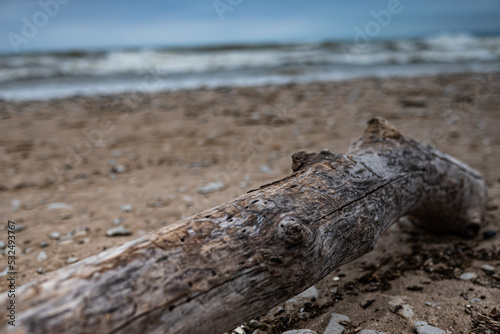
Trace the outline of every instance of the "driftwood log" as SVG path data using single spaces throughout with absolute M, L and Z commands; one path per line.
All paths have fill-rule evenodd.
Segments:
M 2 332 L 27 333 L 220 333 L 263 313 L 319 281 L 334 269 L 372 250 L 379 236 L 401 216 L 410 215 L 418 219 L 422 225 L 436 230 L 461 233 L 470 237 L 478 232 L 484 213 L 487 189 L 479 173 L 453 158 L 429 146 L 406 138 L 381 118 L 373 118 L 362 136 L 346 154 L 300 152 L 293 155 L 293 174 L 283 179 L 263 186 L 231 201 L 150 233 L 138 239 L 48 274 L 42 279 L 18 288 L 16 327 L 9 326 L 4 317 L 0 326 Z M 0 306 L 5 310 L 8 300 L 5 294 L 0 299 Z

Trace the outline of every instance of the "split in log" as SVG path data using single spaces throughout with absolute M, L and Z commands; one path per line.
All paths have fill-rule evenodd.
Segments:
M 418 219 L 422 225 L 435 230 L 461 233 L 470 237 L 478 232 L 484 213 L 487 189 L 479 173 L 466 165 L 430 146 L 406 138 L 381 118 L 373 118 L 362 137 L 354 143 L 347 154 L 317 153 L 300 152 L 293 155 L 293 174 L 281 180 L 263 186 L 231 201 L 150 233 L 138 239 L 48 274 L 41 279 L 18 288 L 16 327 L 8 326 L 4 317 L 0 328 L 15 333 L 220 333 L 263 313 L 314 284 L 341 265 L 349 262 L 372 250 L 378 238 L 401 216 L 410 215 Z M 5 310 L 9 301 L 5 293 L 0 299 L 0 305 Z

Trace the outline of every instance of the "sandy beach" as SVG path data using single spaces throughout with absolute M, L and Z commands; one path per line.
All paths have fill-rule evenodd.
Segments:
M 323 334 L 333 312 L 345 315 L 352 321 L 346 327 L 351 334 L 368 329 L 389 333 L 415 333 L 414 321 L 425 321 L 449 333 L 495 333 L 486 330 L 499 323 L 500 301 L 500 73 L 487 74 L 459 74 L 409 78 L 371 78 L 334 82 L 189 90 L 148 94 L 140 92 L 106 96 L 75 97 L 42 101 L 0 101 L 0 209 L 1 219 L 0 242 L 7 242 L 7 220 L 16 222 L 17 268 L 20 286 L 48 273 L 233 198 L 259 186 L 291 174 L 291 154 L 301 150 L 317 152 L 325 148 L 336 153 L 344 153 L 352 141 L 360 136 L 368 120 L 375 116 L 385 117 L 406 136 L 428 143 L 465 162 L 482 173 L 489 188 L 489 202 L 485 225 L 479 236 L 469 240 L 456 236 L 431 234 L 414 226 L 407 220 L 395 224 L 381 239 L 373 252 L 337 270 L 316 285 L 318 293 L 313 299 L 279 305 L 243 328 L 246 333 L 278 333 L 291 329 L 311 329 Z M 6 274 L 7 258 L 3 249 L 0 258 L 0 271 Z M 8 290 L 8 281 L 1 279 L 0 292 Z M 401 309 L 410 309 L 412 314 L 401 314 Z M 468 280 L 464 273 L 474 273 Z

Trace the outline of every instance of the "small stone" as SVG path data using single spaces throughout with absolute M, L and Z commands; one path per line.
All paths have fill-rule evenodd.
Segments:
M 120 173 L 124 173 L 126 171 L 126 167 L 123 165 L 117 165 L 112 168 L 112 170 L 113 172 L 118 174 Z
M 333 281 L 340 281 L 341 278 L 339 276 L 335 276 L 334 278 L 333 276 Z
M 14 228 L 13 231 L 16 232 L 20 232 L 26 229 L 26 226 L 23 225 L 19 223 L 17 223 Z
M 70 205 L 65 203 L 60 202 L 56 202 L 54 203 L 49 203 L 47 206 L 47 210 L 60 209 L 65 209 L 70 210 L 74 208 Z
M 68 257 L 66 261 L 66 264 L 72 264 L 77 262 L 80 260 L 76 257 Z
M 4 241 L 0 241 L 0 249 L 5 249 L 6 247 L 6 243 Z
M 245 332 L 243 328 L 239 327 L 236 328 L 232 331 L 238 334 L 245 334 Z
M 110 180 L 116 180 L 117 176 L 115 173 L 110 173 L 108 177 Z
M 214 192 L 220 191 L 224 189 L 226 187 L 224 183 L 218 181 L 216 182 L 211 182 L 197 188 L 197 192 L 200 194 L 208 194 Z
M 415 328 L 418 334 L 446 334 L 446 332 L 445 331 L 433 326 L 429 325 L 427 322 L 423 321 L 418 321 L 416 322 L 415 323 Z
M 386 334 L 386 333 L 378 331 L 377 331 L 366 329 L 359 331 L 359 334 Z
M 495 268 L 492 266 L 488 264 L 485 264 L 481 266 L 481 269 L 488 274 L 494 274 L 495 272 Z
M 37 273 L 41 275 L 45 274 L 46 273 L 46 269 L 44 267 L 40 267 L 37 269 Z
M 254 327 L 258 327 L 260 325 L 259 321 L 258 321 L 254 319 L 253 319 L 248 322 L 249 326 Z
M 60 214 L 59 217 L 61 220 L 67 220 L 72 218 L 72 215 L 70 214 Z
M 128 236 L 132 234 L 132 232 L 123 226 L 118 226 L 107 230 L 106 235 L 108 237 L 124 236 Z
M 296 305 L 300 304 L 317 300 L 319 297 L 319 292 L 316 288 L 315 286 L 311 286 L 311 287 L 301 293 L 290 299 L 286 301 L 286 303 Z
M 114 218 L 113 223 L 114 225 L 118 225 L 122 223 L 123 221 L 123 219 L 119 218 L 115 219 Z
M 16 199 L 11 201 L 11 208 L 12 212 L 16 212 L 19 211 L 21 202 L 19 201 L 21 200 Z
M 267 333 L 259 329 L 258 329 L 253 332 L 251 333 L 254 334 L 265 334 Z
M 50 231 L 49 238 L 55 240 L 59 240 L 61 236 L 59 232 L 55 231 L 51 232 Z
M 47 260 L 48 258 L 45 252 L 43 252 L 43 251 L 39 253 L 37 257 L 38 262 L 41 262 Z
M 344 332 L 345 328 L 341 323 L 350 322 L 350 318 L 346 316 L 341 314 L 332 313 L 329 323 L 326 328 L 324 332 L 324 334 L 341 334 Z
M 490 230 L 485 230 L 483 233 L 484 240 L 485 239 L 490 239 L 496 236 L 496 231 Z
M 121 209 L 123 212 L 127 212 L 127 213 L 132 211 L 132 206 L 130 205 L 123 205 L 121 208 Z
M 371 299 L 369 300 L 365 300 L 360 303 L 360 305 L 363 309 L 367 309 L 370 306 L 375 302 L 375 299 Z
M 460 275 L 460 279 L 465 281 L 470 280 L 472 280 L 476 278 L 478 276 L 475 273 L 471 272 L 466 272 L 468 273 L 464 273 Z
M 281 333 L 284 334 L 317 334 L 317 332 L 309 329 L 300 329 L 298 330 L 291 330 Z
M 47 242 L 43 241 L 41 242 L 40 242 L 38 246 L 41 248 L 45 248 L 49 246 L 49 244 Z
M 393 311 L 395 313 L 402 317 L 407 319 L 413 317 L 414 313 L 410 306 L 410 305 L 403 301 L 403 298 L 400 296 L 396 296 L 391 300 L 390 299 L 389 304 L 395 307 Z
M 266 174 L 275 174 L 275 171 L 268 165 L 262 165 L 259 167 L 259 171 Z

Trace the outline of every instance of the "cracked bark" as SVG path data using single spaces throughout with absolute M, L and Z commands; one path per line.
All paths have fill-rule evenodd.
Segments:
M 220 333 L 260 314 L 311 286 L 339 266 L 349 262 L 372 250 L 379 236 L 401 216 L 410 215 L 418 219 L 423 226 L 436 230 L 463 234 L 469 236 L 476 234 L 483 219 L 487 189 L 479 173 L 462 163 L 430 146 L 406 138 L 381 118 L 373 118 L 362 137 L 353 144 L 347 154 L 311 153 L 300 152 L 293 155 L 293 174 L 283 179 L 261 187 L 231 201 L 150 233 L 143 237 L 61 269 L 18 289 L 17 316 L 16 327 L 7 326 L 5 316 L 0 327 L 18 333 Z M 5 293 L 0 299 L 0 306 L 7 307 L 8 299 Z

